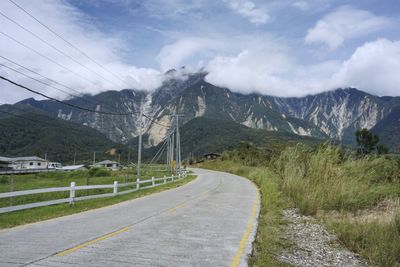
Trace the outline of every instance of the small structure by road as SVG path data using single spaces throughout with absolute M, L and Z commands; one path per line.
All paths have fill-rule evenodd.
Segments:
M 15 158 L 7 157 L 0 157 L 0 169 L 11 170 L 16 170 L 37 169 L 47 169 L 48 167 L 48 161 L 39 157 L 35 156 L 30 156 L 26 157 L 13 157 Z
M 204 154 L 203 157 L 204 159 L 209 160 L 214 160 L 220 157 L 221 155 L 217 153 L 206 153 L 208 154 Z

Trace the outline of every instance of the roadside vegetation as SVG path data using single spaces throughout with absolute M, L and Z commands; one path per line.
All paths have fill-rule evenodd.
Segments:
M 203 163 L 203 167 L 232 172 L 247 177 L 256 182 L 260 189 L 263 197 L 260 221 L 254 248 L 254 253 L 250 259 L 250 264 L 256 266 L 277 266 L 274 262 L 274 255 L 288 245 L 280 240 L 284 224 L 280 212 L 287 206 L 297 207 L 302 214 L 314 216 L 332 232 L 337 235 L 340 241 L 348 248 L 364 257 L 371 263 L 378 266 L 400 266 L 400 157 L 396 155 L 380 155 L 376 153 L 365 153 L 365 149 L 358 153 L 345 153 L 339 147 L 327 144 L 314 147 L 301 144 L 291 147 L 286 147 L 281 150 L 261 149 L 249 144 L 241 144 L 239 149 L 223 154 L 220 160 L 212 162 Z
M 117 180 L 119 184 L 132 182 L 136 182 L 136 170 L 127 169 L 116 171 L 112 171 L 102 168 L 93 168 L 91 169 L 82 171 L 64 172 L 61 171 L 22 175 L 11 175 L 0 176 L 0 193 L 12 191 L 17 191 L 55 187 L 69 187 L 71 182 L 75 182 L 76 186 L 89 185 L 114 184 L 112 183 Z M 63 192 L 55 192 L 22 196 L 0 199 L 0 207 L 5 207 L 11 205 L 19 205 L 56 199 L 69 198 L 69 191 Z M 111 193 L 113 189 L 91 189 L 89 190 L 82 190 L 76 191 L 76 197 L 98 194 Z M 154 171 L 144 168 L 142 174 L 142 180 L 151 178 L 152 176 L 157 177 L 170 176 L 170 173 L 165 171 Z M 133 189 L 136 185 L 120 188 L 120 190 L 126 190 Z M 149 184 L 143 184 L 141 186 L 151 185 Z
M 195 175 L 189 175 L 185 179 L 152 188 L 145 189 L 122 195 L 98 199 L 77 201 L 72 207 L 68 203 L 23 210 L 0 214 L 0 229 L 8 228 L 20 225 L 68 215 L 111 205 L 150 194 L 174 188 L 186 184 L 194 179 Z M 14 191 L 51 187 L 62 187 L 69 186 L 72 181 L 76 182 L 76 185 L 112 184 L 114 180 L 120 183 L 131 182 L 137 179 L 131 174 L 129 176 L 126 170 L 121 171 L 93 170 L 86 171 L 45 173 L 19 176 L 14 176 Z M 0 199 L 0 207 L 4 207 L 10 205 L 18 205 L 61 198 L 69 198 L 69 192 L 56 192 L 52 193 L 39 194 Z M 76 190 L 76 197 L 93 194 L 111 193 L 113 189 Z M 9 177 L 0 177 L 0 193 L 9 192 Z M 171 174 L 146 171 L 142 177 L 143 180 L 152 177 L 162 177 L 165 175 L 169 176 Z M 124 190 L 131 189 L 136 186 L 122 188 Z M 141 185 L 146 187 L 146 184 Z

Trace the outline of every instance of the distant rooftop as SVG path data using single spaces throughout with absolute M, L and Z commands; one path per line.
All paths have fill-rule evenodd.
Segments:
M 0 155 L 0 161 L 5 162 L 9 162 L 26 161 L 46 161 L 46 160 L 36 156 L 17 157 L 1 157 Z
M 118 162 L 107 160 L 103 160 L 105 161 L 97 162 L 93 165 L 97 165 L 110 164 L 118 164 Z

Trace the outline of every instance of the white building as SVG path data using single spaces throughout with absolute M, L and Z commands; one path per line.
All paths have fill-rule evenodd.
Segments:
M 30 169 L 47 169 L 48 167 L 48 161 L 44 159 L 34 156 L 31 156 L 27 157 L 17 157 L 13 158 L 7 157 L 0 157 L 0 168 L 7 169 L 19 170 Z
M 105 161 L 98 162 L 93 165 L 93 167 L 104 168 L 106 168 L 112 170 L 118 170 L 119 168 L 119 166 L 118 162 L 107 160 L 103 160 Z

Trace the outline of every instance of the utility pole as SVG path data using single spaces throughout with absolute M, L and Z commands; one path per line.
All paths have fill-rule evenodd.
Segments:
M 93 155 L 93 167 L 95 164 L 96 152 L 94 150 Z
M 177 162 L 176 167 L 177 172 L 180 172 L 181 170 L 181 150 L 180 141 L 179 124 L 179 117 L 184 115 L 182 114 L 174 114 L 174 115 L 176 118 L 176 164 Z
M 130 162 L 130 154 L 131 150 L 130 152 L 131 149 L 129 144 L 128 149 L 128 161 L 127 163 L 128 167 L 128 171 L 129 170 Z
M 141 171 L 140 168 L 141 162 L 142 138 L 142 104 L 140 107 L 139 124 L 139 136 L 138 153 L 137 171 L 137 180 L 141 181 L 140 180 Z
M 175 136 L 173 132 L 170 139 L 170 170 L 172 174 L 174 170 L 174 136 Z

